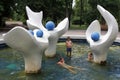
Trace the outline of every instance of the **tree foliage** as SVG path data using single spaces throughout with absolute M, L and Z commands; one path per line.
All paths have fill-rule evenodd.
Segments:
M 119 24 L 120 20 L 120 15 L 119 17 L 120 13 L 120 7 L 119 3 L 120 5 L 120 0 L 76 0 L 76 5 L 74 9 L 75 15 L 74 13 L 74 17 L 73 20 L 75 18 L 75 20 L 73 22 L 77 20 L 77 21 L 82 21 L 83 23 L 81 24 L 90 24 L 93 20 L 97 19 L 101 21 L 101 23 L 105 23 L 104 20 L 100 14 L 97 9 L 97 6 L 98 4 L 102 6 L 115 16 L 115 17 L 118 21 Z M 80 25 L 80 22 L 79 23 Z M 77 19 L 76 18 L 77 17 Z
M 43 11 L 43 15 L 44 13 L 43 17 L 44 21 L 52 20 L 57 23 L 57 21 L 64 19 L 66 17 L 70 17 L 71 13 L 70 15 L 71 11 L 69 11 L 73 9 L 71 9 L 72 7 L 72 0 L 2 0 L 2 2 L 0 2 L 0 12 L 1 10 L 0 16 L 2 16 L 1 20 L 2 19 L 5 17 L 7 17 L 8 20 L 9 18 L 13 20 L 21 21 L 25 22 L 27 18 L 26 13 L 25 7 L 28 6 L 34 11 L 36 12 Z
M 25 7 L 28 6 L 34 11 L 36 12 L 43 11 L 43 20 L 45 24 L 47 22 L 45 21 L 51 20 L 55 22 L 55 23 L 59 23 L 58 22 L 66 17 L 68 17 L 70 21 L 74 24 L 78 24 L 81 25 L 85 24 L 89 25 L 93 20 L 98 19 L 102 22 L 100 23 L 104 23 L 104 20 L 100 14 L 97 9 L 97 6 L 98 4 L 102 6 L 114 15 L 120 25 L 120 0 L 75 0 L 76 2 L 75 8 L 74 6 L 72 9 L 72 1 L 74 0 L 3 0 L 1 1 L 0 2 L 0 25 L 2 24 L 1 22 L 7 19 L 11 19 L 13 20 L 26 22 L 27 17 Z

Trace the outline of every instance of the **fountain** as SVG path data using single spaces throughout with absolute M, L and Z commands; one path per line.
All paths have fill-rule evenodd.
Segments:
M 23 55 L 25 63 L 25 72 L 28 73 L 37 73 L 41 70 L 41 66 L 42 56 L 45 51 L 45 56 L 51 57 L 55 56 L 56 52 L 56 44 L 60 36 L 65 33 L 68 29 L 68 18 L 66 18 L 58 24 L 58 25 L 55 29 L 51 22 L 48 24 L 46 26 L 47 29 L 44 28 L 41 21 L 42 19 L 42 12 L 38 13 L 36 13 L 30 10 L 29 7 L 26 6 L 26 10 L 28 15 L 29 20 L 27 20 L 27 23 L 30 30 L 26 30 L 26 29 L 20 26 L 17 26 L 12 29 L 5 34 L 3 36 L 5 43 L 12 48 L 17 50 L 23 52 Z
M 94 60 L 92 60 L 96 63 L 100 63 L 99 64 L 103 62 L 103 63 L 106 62 L 107 54 L 107 52 L 109 48 L 112 44 L 116 38 L 118 33 L 118 25 L 116 20 L 113 15 L 106 10 L 102 7 L 99 5 L 97 5 L 97 7 L 99 11 L 105 20 L 108 26 L 108 30 L 106 34 L 105 35 L 101 35 L 101 30 L 100 25 L 98 21 L 99 20 L 94 20 L 89 26 L 86 32 L 86 38 L 90 45 L 90 47 L 94 57 Z
M 56 44 L 59 38 L 66 32 L 67 32 L 69 23 L 68 18 L 66 18 L 57 25 L 57 27 L 54 27 L 56 26 L 51 24 L 53 23 L 49 23 L 49 24 L 48 26 L 46 22 L 46 29 L 42 24 L 42 20 L 43 14 L 42 13 L 44 12 L 40 11 L 42 12 L 35 12 L 31 10 L 28 6 L 26 6 L 26 10 L 28 18 L 27 23 L 27 24 L 30 30 L 31 29 L 36 29 L 37 28 L 43 30 L 44 33 L 44 31 L 50 34 L 50 37 L 47 39 L 49 39 L 49 43 L 48 47 L 45 51 L 46 58 L 47 57 L 54 57 L 56 53 Z M 50 29 L 51 26 L 53 29 Z
M 100 6 L 98 4 L 98 8 L 105 19 L 107 23 L 109 28 L 107 33 L 104 36 L 100 35 L 100 26 L 97 20 L 93 21 L 89 27 L 86 32 L 87 40 L 90 45 L 90 49 L 88 44 L 84 43 L 78 43 L 74 42 L 73 48 L 72 57 L 71 59 L 65 56 L 65 43 L 59 42 L 61 43 L 57 43 L 57 41 L 62 34 L 68 29 L 68 18 L 66 18 L 62 21 L 61 21 L 55 29 L 53 26 L 52 30 L 49 28 L 45 29 L 42 24 L 43 23 L 40 23 L 36 26 L 37 23 L 34 24 L 30 19 L 26 21 L 28 25 L 30 30 L 26 30 L 25 28 L 18 26 L 10 30 L 10 31 L 3 35 L 4 36 L 4 40 L 7 45 L 11 47 L 11 48 L 0 49 L 0 79 L 3 80 L 7 79 L 12 80 L 42 80 L 40 79 L 47 80 L 100 80 L 119 80 L 120 78 L 120 60 L 119 56 L 120 48 L 119 46 L 112 45 L 113 42 L 116 37 L 117 32 L 118 30 L 117 26 L 118 27 L 117 23 L 115 19 L 110 13 Z M 67 70 L 58 66 L 60 65 L 55 64 L 57 63 L 60 56 L 58 55 L 60 55 L 65 59 L 66 63 L 73 66 L 82 67 L 86 69 L 86 71 L 78 70 L 77 69 L 77 74 L 73 74 L 71 73 Z M 100 66 L 96 64 L 92 63 L 92 64 L 86 60 L 87 56 L 87 55 L 90 50 L 92 50 L 94 57 L 94 62 L 99 63 L 102 61 L 106 61 L 107 59 L 108 63 L 104 66 Z M 32 75 L 28 75 L 24 74 L 23 70 L 25 65 L 25 69 L 26 73 L 38 73 L 39 70 L 41 70 L 41 74 Z M 54 48 L 55 50 L 50 52 L 54 52 L 54 54 L 48 54 L 47 50 L 52 50 L 53 49 L 49 49 L 50 45 L 55 47 Z M 101 53 L 104 47 L 105 47 L 105 51 L 107 49 L 109 54 L 107 56 L 107 52 Z M 45 57 L 47 56 L 52 58 L 55 54 L 57 56 L 51 59 Z M 56 43 L 52 42 L 53 39 L 56 39 Z M 38 15 L 42 15 L 42 12 L 38 13 L 36 14 Z M 44 52 L 46 52 L 45 54 L 46 56 L 43 56 Z M 112 22 L 111 23 L 108 21 L 112 20 Z M 35 21 L 32 18 L 33 22 Z M 113 26 L 115 27 L 113 29 L 112 25 Z M 40 21 L 42 20 L 40 17 Z M 117 30 L 116 31 L 116 32 L 113 31 Z M 51 44 L 54 43 L 54 45 Z
M 43 34 L 40 38 L 40 36 L 37 36 L 37 34 L 41 34 L 39 32 L 41 31 L 38 29 L 33 30 L 33 32 L 35 35 L 31 34 L 31 32 L 30 32 L 24 28 L 19 26 L 18 26 L 12 29 L 4 35 L 4 40 L 6 44 L 12 48 L 17 50 L 23 52 L 23 55 L 25 63 L 25 72 L 28 73 L 38 73 L 41 68 L 42 54 L 43 56 L 44 51 L 47 47 L 49 43 L 48 41 L 49 35 L 50 34 L 44 33 Z

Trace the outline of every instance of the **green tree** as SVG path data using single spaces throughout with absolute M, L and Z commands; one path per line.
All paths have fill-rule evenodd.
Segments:
M 26 5 L 30 7 L 32 10 L 37 12 L 39 11 L 43 11 L 43 15 L 44 13 L 43 17 L 44 21 L 52 20 L 57 23 L 58 22 L 66 17 L 66 16 L 70 18 L 68 19 L 70 19 L 72 7 L 72 0 L 3 0 L 0 4 L 0 11 L 2 11 L 4 12 L 0 14 L 1 16 L 2 14 L 2 18 L 5 17 L 13 19 L 11 20 L 24 21 L 24 23 L 26 19 L 27 19 L 25 7 L 26 7 Z
M 1 1 L 0 2 L 0 25 L 3 25 L 4 23 L 4 17 L 9 17 L 10 15 L 10 8 L 13 3 L 12 4 L 13 0 L 3 0 Z
M 43 11 L 44 16 L 43 17 L 45 18 L 43 18 L 45 21 L 52 20 L 57 23 L 57 19 L 58 20 L 65 18 L 67 15 L 66 16 L 67 11 L 66 8 L 67 8 L 69 12 L 67 13 L 71 14 L 69 13 L 72 6 L 72 5 L 69 4 L 73 4 L 69 2 L 73 0 L 67 0 L 67 6 L 66 4 L 66 0 L 45 0 L 47 1 L 41 0 L 35 0 L 37 1 L 31 0 L 26 0 L 26 4 L 25 5 L 28 5 L 32 10 L 37 12 L 38 11 Z M 19 0 L 15 0 L 17 1 Z M 24 7 L 26 6 L 22 6 Z
M 119 16 L 118 18 L 119 14 L 119 10 L 118 12 L 119 8 L 119 0 L 89 0 L 89 3 L 92 9 L 91 11 L 94 13 L 98 13 L 93 15 L 95 16 L 93 17 L 97 17 L 97 19 L 99 19 L 101 23 L 102 24 L 106 24 L 104 20 L 100 14 L 99 14 L 97 9 L 96 8 L 97 4 L 101 5 L 102 6 L 107 10 L 114 16 L 115 16 L 116 19 L 119 20 Z
M 3 2 L 0 2 L 0 26 L 2 23 L 2 17 L 4 9 L 3 4 Z
M 76 0 L 76 4 L 74 8 L 73 9 L 74 13 L 73 17 L 74 15 L 73 19 L 73 23 L 82 25 L 83 24 L 89 23 L 86 21 L 86 20 L 88 16 L 89 15 L 87 15 L 89 11 L 91 8 L 88 3 L 88 0 Z
M 102 6 L 115 16 L 116 20 L 117 18 L 118 23 L 120 23 L 120 8 L 119 3 L 120 5 L 120 0 L 76 0 L 76 4 L 74 9 L 74 13 L 73 22 L 76 24 L 85 24 L 89 25 L 93 20 L 97 19 L 103 24 L 105 24 L 105 22 L 103 18 L 100 14 L 98 10 L 97 11 L 97 6 L 98 4 Z

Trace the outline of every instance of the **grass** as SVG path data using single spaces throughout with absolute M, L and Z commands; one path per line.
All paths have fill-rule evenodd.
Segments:
M 79 30 L 77 29 L 82 30 L 86 30 L 87 28 L 87 26 L 85 25 L 80 25 L 82 26 L 78 25 L 73 25 L 73 23 L 70 27 L 70 29 L 75 30 Z

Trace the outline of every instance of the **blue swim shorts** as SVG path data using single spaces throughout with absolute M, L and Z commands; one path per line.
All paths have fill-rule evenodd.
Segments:
M 68 50 L 69 52 L 73 50 L 71 48 L 67 48 L 67 52 Z

